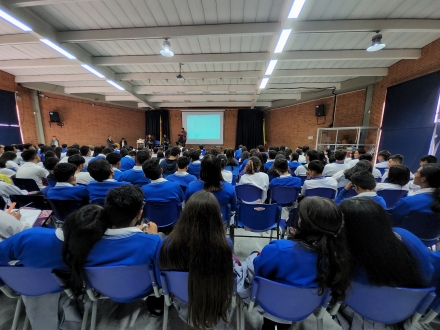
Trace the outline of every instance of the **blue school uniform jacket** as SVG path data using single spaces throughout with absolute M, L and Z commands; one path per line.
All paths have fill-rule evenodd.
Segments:
M 201 163 L 197 163 L 195 164 L 191 162 L 188 167 L 188 173 L 194 176 L 199 177 L 200 175 Z
M 177 183 L 181 186 L 188 187 L 191 182 L 197 181 L 197 177 L 188 173 L 185 175 L 178 174 L 178 172 L 175 172 L 177 173 L 168 176 L 166 180 L 171 181 Z
M 416 212 L 433 213 L 430 207 L 434 200 L 431 190 L 425 192 L 419 193 L 409 196 L 402 198 L 399 200 L 391 211 L 391 216 L 393 220 L 393 224 L 396 225 L 402 221 L 403 217 L 407 215 L 412 212 Z
M 114 179 L 117 181 L 121 181 L 121 180 L 123 173 L 123 172 L 118 169 L 114 168 L 113 167 L 114 175 Z
M 50 199 L 61 200 L 74 200 L 83 201 L 87 202 L 88 200 L 89 194 L 87 190 L 87 186 L 78 185 L 74 186 L 57 186 L 50 188 L 46 191 L 43 190 L 43 194 L 44 194 L 46 198 Z
M 123 172 L 132 169 L 135 165 L 135 161 L 134 159 L 130 157 L 125 156 L 121 158 L 121 165 L 119 169 Z
M 107 192 L 112 189 L 117 188 L 125 184 L 131 184 L 128 182 L 118 182 L 115 180 L 110 179 L 102 182 L 92 181 L 87 185 L 86 189 L 88 190 L 89 196 L 90 201 L 101 200 L 105 199 L 107 196 Z
M 143 186 L 150 183 L 150 179 L 146 178 L 143 171 L 140 166 L 136 166 L 136 168 L 131 169 L 124 172 L 120 178 L 121 181 L 125 181 L 142 188 L 142 186 Z
M 222 182 L 223 189 L 219 191 L 212 192 L 219 202 L 220 206 L 225 206 L 229 204 L 231 207 L 231 211 L 236 211 L 236 196 L 235 189 L 233 185 L 227 182 Z M 198 180 L 189 184 L 185 194 L 185 201 L 188 201 L 191 195 L 199 191 L 203 190 L 204 185 L 203 181 Z
M 351 197 L 346 197 L 349 195 L 349 191 L 344 188 L 343 187 L 335 199 L 335 203 L 339 205 L 342 201 L 348 198 L 370 198 L 377 202 L 378 203 L 386 210 L 387 208 L 385 200 L 380 196 L 379 196 L 375 193 L 374 192 L 374 196 L 372 192 L 372 196 L 366 195 L 359 195 Z
M 288 161 L 288 165 L 291 172 L 294 172 L 298 167 L 303 165 L 302 163 L 295 161 L 294 162 Z
M 172 201 L 172 200 L 176 201 L 183 202 L 185 197 L 183 192 L 179 184 L 162 178 L 151 181 L 151 183 L 143 186 L 142 189 L 146 201 Z
M 272 189 L 278 187 L 289 187 L 296 188 L 299 192 L 301 189 L 302 184 L 301 179 L 297 178 L 299 177 L 294 177 L 289 174 L 290 175 L 286 175 L 275 178 L 271 181 L 270 180 L 269 189 Z

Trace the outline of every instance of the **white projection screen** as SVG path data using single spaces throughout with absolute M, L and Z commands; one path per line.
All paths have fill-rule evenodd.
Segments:
M 224 112 L 223 110 L 211 111 L 206 111 L 194 110 L 192 111 L 182 111 L 182 124 L 187 133 L 187 139 L 186 144 L 194 144 L 198 145 L 202 144 L 215 145 L 223 145 Z

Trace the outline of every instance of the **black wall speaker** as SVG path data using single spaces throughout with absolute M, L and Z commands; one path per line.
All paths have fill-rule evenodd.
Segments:
M 59 114 L 58 112 L 54 112 L 50 111 L 49 113 L 50 117 L 50 122 L 60 122 Z
M 315 107 L 315 115 L 316 117 L 320 117 L 325 116 L 325 109 L 324 104 L 320 104 Z

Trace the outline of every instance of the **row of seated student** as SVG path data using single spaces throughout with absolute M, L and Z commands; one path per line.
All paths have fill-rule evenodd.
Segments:
M 177 225 L 166 239 L 159 237 L 154 223 L 136 225 L 142 215 L 144 195 L 139 187 L 130 184 L 109 190 L 104 206 L 88 205 L 68 216 L 62 229 L 32 228 L 17 233 L 0 243 L 0 265 L 6 265 L 12 261 L 19 260 L 15 266 L 56 269 L 71 272 L 67 284 L 79 302 L 85 303 L 88 298 L 84 293 L 84 267 L 154 264 L 158 275 L 161 270 L 189 271 L 188 289 L 190 293 L 188 305 L 176 298 L 174 303 L 182 319 L 198 328 L 222 327 L 231 315 L 230 306 L 234 278 L 233 271 L 241 278 L 239 292 L 243 301 L 248 301 L 254 275 L 298 287 L 317 288 L 320 295 L 327 289 L 331 289 L 331 304 L 343 300 L 351 280 L 369 285 L 417 288 L 433 286 L 440 290 L 440 252 L 430 252 L 415 235 L 401 228 L 392 228 L 386 212 L 375 200 L 368 198 L 345 199 L 339 206 L 331 200 L 319 197 L 305 198 L 299 205 L 299 217 L 294 234 L 285 239 L 272 241 L 258 253 L 252 253 L 242 265 L 235 262 L 223 227 L 219 204 L 214 194 L 204 189 L 190 196 Z M 35 310 L 37 304 L 46 303 L 47 313 L 28 313 L 33 329 L 57 329 L 61 326 L 75 329 L 81 324 L 58 316 L 58 303 L 61 307 L 68 298 L 62 293 L 47 295 L 46 302 L 40 298 L 23 297 L 28 310 Z M 363 318 L 345 305 L 334 319 L 345 330 L 354 325 L 363 327 L 376 326 L 370 321 Z M 288 323 L 266 313 L 257 306 L 257 311 L 265 317 L 262 329 L 288 329 Z M 424 166 L 428 172 L 423 178 L 430 182 L 440 180 L 440 169 L 433 164 Z M 431 197 L 429 206 L 432 212 L 440 213 L 440 189 L 436 188 Z M 69 308 L 77 308 L 73 303 Z

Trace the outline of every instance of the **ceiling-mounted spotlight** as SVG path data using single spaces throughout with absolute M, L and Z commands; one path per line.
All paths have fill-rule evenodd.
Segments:
M 161 55 L 165 57 L 170 57 L 174 56 L 174 53 L 172 52 L 170 42 L 169 43 L 168 38 L 165 38 L 165 41 L 163 43 L 162 50 L 160 52 Z
M 179 75 L 176 76 L 177 80 L 182 81 L 186 80 L 185 79 L 182 75 L 181 73 L 182 71 L 182 65 L 184 64 L 180 63 L 179 64 L 180 68 Z
M 386 44 L 382 43 L 382 35 L 378 33 L 380 32 L 378 31 L 375 32 L 377 33 L 372 39 L 372 45 L 367 48 L 366 50 L 369 52 L 373 52 L 378 51 L 384 48 L 385 48 Z

